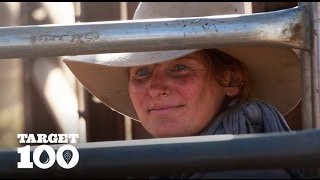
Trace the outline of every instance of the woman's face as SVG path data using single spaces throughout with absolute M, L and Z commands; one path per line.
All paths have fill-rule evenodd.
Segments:
M 156 137 L 166 137 L 189 136 L 199 133 L 210 121 L 218 112 L 221 106 L 227 92 L 226 88 L 220 86 L 210 74 L 208 67 L 206 56 L 197 52 L 175 60 L 163 63 L 134 67 L 130 68 L 129 93 L 135 109 L 140 120 L 144 128 L 151 134 Z

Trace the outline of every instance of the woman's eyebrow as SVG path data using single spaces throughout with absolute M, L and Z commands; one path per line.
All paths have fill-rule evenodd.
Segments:
M 192 57 L 182 57 L 184 58 L 177 59 L 171 62 L 172 63 L 180 63 L 185 61 L 186 63 L 189 62 L 195 62 L 198 60 L 196 58 Z

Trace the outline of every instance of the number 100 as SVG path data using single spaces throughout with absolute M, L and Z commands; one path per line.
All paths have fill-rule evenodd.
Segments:
M 17 164 L 18 169 L 19 168 L 33 168 L 33 163 L 38 167 L 42 169 L 47 169 L 51 167 L 55 162 L 56 159 L 58 161 L 57 162 L 62 168 L 69 169 L 73 168 L 78 162 L 79 160 L 79 155 L 78 151 L 74 146 L 70 145 L 64 145 L 60 147 L 56 154 L 53 148 L 47 145 L 41 145 L 35 148 L 32 159 L 34 160 L 31 163 L 30 158 L 30 145 L 25 146 L 17 149 L 18 154 L 20 154 L 20 160 Z M 69 162 L 68 164 L 63 157 L 63 152 L 66 150 L 70 150 L 72 153 L 72 157 Z M 40 156 L 43 151 L 46 151 L 48 155 L 48 160 L 44 163 L 43 164 L 40 160 Z

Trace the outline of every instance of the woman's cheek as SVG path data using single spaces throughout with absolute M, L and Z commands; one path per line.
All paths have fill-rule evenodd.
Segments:
M 144 84 L 145 83 L 138 82 L 134 80 L 131 80 L 129 83 L 129 94 L 133 104 L 136 110 L 139 111 L 139 109 L 141 109 L 145 101 L 146 97 L 146 88 Z

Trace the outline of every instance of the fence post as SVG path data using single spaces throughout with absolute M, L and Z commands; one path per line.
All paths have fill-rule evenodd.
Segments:
M 305 4 L 308 10 L 306 14 L 306 23 L 310 25 L 309 36 L 309 41 L 306 41 L 306 43 L 310 43 L 310 50 L 301 50 L 302 89 L 303 94 L 302 97 L 302 109 L 303 125 L 303 129 L 320 128 L 320 99 L 319 74 L 320 76 L 319 68 L 320 64 L 319 49 L 319 38 L 318 34 L 320 29 L 319 20 L 320 13 L 318 10 L 319 2 L 304 2 L 298 4 L 301 5 Z M 320 175 L 320 169 L 313 169 L 309 172 L 305 172 L 311 176 L 315 176 Z

